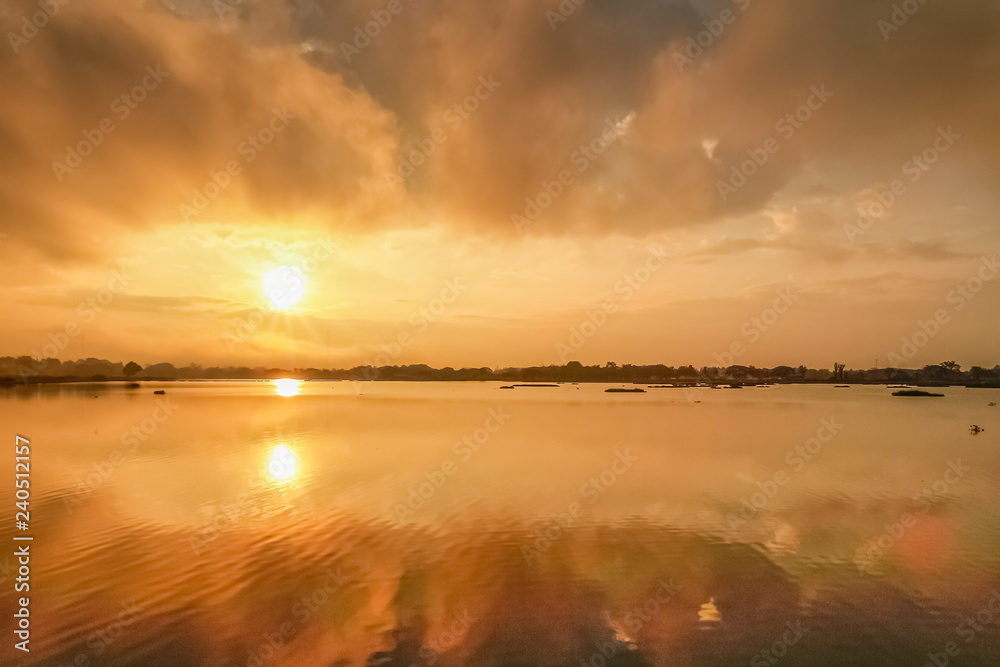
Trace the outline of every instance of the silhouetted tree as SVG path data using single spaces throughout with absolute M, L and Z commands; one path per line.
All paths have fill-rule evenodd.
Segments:
M 129 361 L 123 369 L 123 374 L 127 377 L 131 377 L 142 370 L 141 366 L 133 361 Z
M 949 370 L 939 363 L 938 365 L 926 365 L 921 372 L 921 378 L 926 381 L 941 382 L 947 381 L 950 374 Z
M 953 361 L 946 361 L 939 364 L 944 370 L 953 376 L 959 376 L 961 373 L 961 366 Z
M 177 371 L 174 365 L 170 363 L 164 362 L 149 366 L 143 370 L 143 374 L 150 377 L 161 377 L 172 378 L 177 376 Z

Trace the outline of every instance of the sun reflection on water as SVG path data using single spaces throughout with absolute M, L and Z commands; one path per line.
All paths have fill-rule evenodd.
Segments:
M 286 481 L 292 478 L 296 474 L 297 462 L 294 454 L 291 449 L 284 445 L 279 445 L 273 451 L 270 458 L 268 466 L 268 471 L 271 477 L 276 481 Z
M 722 617 L 713 597 L 706 603 L 702 604 L 698 612 L 698 616 L 702 629 L 714 626 L 722 622 Z
M 277 379 L 273 381 L 276 393 L 280 396 L 287 397 L 297 396 L 301 390 L 301 381 L 294 379 L 289 379 Z

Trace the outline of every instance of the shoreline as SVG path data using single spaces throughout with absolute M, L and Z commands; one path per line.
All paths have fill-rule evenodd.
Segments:
M 63 384 L 95 384 L 100 385 L 178 382 L 272 382 L 279 379 L 292 379 L 304 382 L 397 382 L 420 383 L 437 382 L 460 383 L 506 383 L 512 381 L 507 379 L 427 378 L 374 378 L 368 379 L 322 378 L 311 378 L 295 377 L 294 373 L 272 377 L 183 378 L 156 377 L 152 378 L 130 378 L 36 377 L 25 379 L 7 376 L 0 377 L 0 388 L 8 388 L 40 385 Z M 760 384 L 790 386 L 801 385 L 810 385 L 842 387 L 832 380 L 800 381 L 769 381 L 765 383 L 743 383 L 737 380 L 720 380 L 712 382 L 703 382 L 699 385 L 684 383 L 623 381 L 619 379 L 563 380 L 543 379 L 529 381 L 534 385 L 541 383 L 550 383 L 554 386 L 579 384 L 584 385 L 610 384 L 627 385 L 658 389 L 692 389 L 716 386 L 738 386 L 742 388 L 754 388 Z M 907 386 L 932 388 L 1000 389 L 1000 383 L 958 384 L 909 382 Z M 849 388 L 855 386 L 874 386 L 895 387 L 900 383 L 887 381 L 851 382 Z

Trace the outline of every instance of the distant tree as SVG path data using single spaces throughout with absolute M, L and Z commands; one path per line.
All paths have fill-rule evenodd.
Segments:
M 152 365 L 147 367 L 142 371 L 145 376 L 152 377 L 158 377 L 173 378 L 177 376 L 177 371 L 173 364 L 164 362 Z
M 92 377 L 96 375 L 100 375 L 108 377 L 120 377 L 122 374 L 122 366 L 120 362 L 114 363 L 107 360 L 92 358 L 77 361 L 70 374 L 81 377 Z
M 37 368 L 42 374 L 49 375 L 59 375 L 61 371 L 62 361 L 52 357 L 41 360 L 38 364 Z
M 199 378 L 204 376 L 204 368 L 199 364 L 191 362 L 188 366 L 176 369 L 181 377 L 192 378 Z
M 944 364 L 928 365 L 923 368 L 920 373 L 922 380 L 938 382 L 946 382 L 954 379 L 956 375 L 960 375 L 960 373 L 956 373 L 953 368 L 945 365 L 954 362 L 945 362 Z
M 846 367 L 845 364 L 840 363 L 836 362 L 834 364 L 834 377 L 838 380 L 842 380 L 844 376 L 844 372 Z
M 726 368 L 726 376 L 733 379 L 744 379 L 748 377 L 750 369 L 748 367 L 740 365 L 733 365 Z
M 123 369 L 123 374 L 127 377 L 131 377 L 142 370 L 141 366 L 133 361 L 129 361 Z
M 910 373 L 903 369 L 895 368 L 890 367 L 886 369 L 889 381 L 898 382 L 908 382 L 912 379 Z

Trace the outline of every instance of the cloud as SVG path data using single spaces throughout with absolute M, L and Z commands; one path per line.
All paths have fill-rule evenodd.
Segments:
M 67 260 L 100 256 L 102 241 L 116 234 L 183 224 L 183 205 L 196 206 L 233 160 L 241 171 L 193 216 L 201 222 L 242 220 L 282 227 L 306 226 L 356 232 L 440 223 L 471 234 L 517 236 L 510 216 L 527 210 L 565 170 L 572 178 L 525 234 L 641 234 L 763 212 L 801 175 L 820 171 L 826 198 L 843 199 L 899 174 L 902 163 L 931 146 L 938 127 L 953 127 L 963 138 L 937 169 L 942 187 L 993 206 L 1000 173 L 1000 137 L 991 125 L 1000 90 L 992 85 L 1000 60 L 995 4 L 968 1 L 928 4 L 886 41 L 877 21 L 891 14 L 891 3 L 850 0 L 753 2 L 694 60 L 680 59 L 708 22 L 734 3 L 630 0 L 587 1 L 554 29 L 545 13 L 559 3 L 506 0 L 483 6 L 457 0 L 408 3 L 383 26 L 369 27 L 385 2 L 306 0 L 232 3 L 185 0 L 141 3 L 101 0 L 68 4 L 25 45 L 0 51 L 0 74 L 12 93 L 0 105 L 0 159 L 9 178 L 0 184 L 0 201 L 9 242 Z M 108 116 L 115 125 L 79 167 L 59 178 L 52 166 Z M 771 138 L 780 148 L 729 198 L 720 197 L 719 184 Z M 170 72 L 124 119 L 114 115 L 111 104 L 142 81 L 149 66 Z M 269 125 L 276 107 L 295 116 L 251 162 L 239 146 Z M 595 158 L 574 160 L 606 127 L 628 118 L 627 130 Z M 805 104 L 818 86 L 833 93 L 801 126 L 778 124 Z M 22 0 L 6 6 L 2 27 L 15 32 L 36 4 Z M 421 159 L 402 185 L 389 178 L 414 154 Z M 500 84 L 484 99 L 473 99 L 484 77 Z M 476 109 L 455 115 L 455 107 L 472 98 Z M 368 43 L 357 35 L 367 27 L 376 34 Z
M 377 217 L 385 202 L 372 194 L 395 150 L 394 117 L 363 93 L 348 88 L 340 77 L 318 70 L 302 60 L 297 50 L 284 45 L 255 45 L 213 23 L 179 19 L 162 11 L 109 1 L 71 3 L 16 52 L 0 49 L 0 72 L 14 94 L 0 103 L 0 159 L 7 177 L 0 186 L 0 204 L 6 212 L 3 225 L 11 240 L 60 258 L 77 259 L 97 255 L 107 237 L 157 226 L 180 226 L 184 221 L 238 220 L 286 223 L 320 216 L 331 229 L 348 220 L 361 224 Z M 77 162 L 69 152 L 88 153 L 71 172 L 59 167 Z M 27 14 L 33 3 L 17 3 Z M 183 205 L 191 206 L 195 212 L 185 217 Z M 237 165 L 225 180 L 228 163 Z

